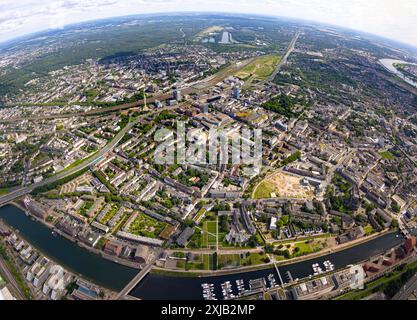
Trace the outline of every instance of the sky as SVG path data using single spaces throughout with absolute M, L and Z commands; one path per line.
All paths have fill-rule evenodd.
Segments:
M 72 23 L 133 14 L 142 14 L 166 12 L 220 12 L 261 14 L 310 20 L 345 27 L 370 33 L 413 45 L 417 48 L 417 0 L 411 0 L 76 0 L 0 0 L 0 42 L 38 31 L 61 28 Z

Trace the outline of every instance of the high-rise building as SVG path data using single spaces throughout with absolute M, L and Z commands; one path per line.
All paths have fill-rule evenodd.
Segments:
M 233 98 L 237 99 L 241 99 L 240 98 L 241 91 L 239 87 L 235 86 L 232 91 Z
M 156 99 L 154 103 L 157 108 L 161 108 L 162 106 L 162 105 L 161 101 L 157 100 Z
M 204 104 L 200 106 L 200 109 L 202 113 L 208 113 L 209 109 L 208 104 Z
M 174 100 L 181 101 L 182 99 L 181 95 L 181 91 L 179 89 L 175 89 L 173 93 L 173 96 Z

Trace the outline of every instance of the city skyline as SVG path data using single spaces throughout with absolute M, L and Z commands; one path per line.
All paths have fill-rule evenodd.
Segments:
M 411 30 L 417 30 L 417 8 L 411 0 L 401 0 L 396 2 L 371 0 L 365 3 L 359 0 L 351 1 L 342 0 L 337 3 L 327 0 L 302 1 L 288 0 L 277 1 L 273 0 L 240 1 L 238 7 L 234 1 L 199 1 L 160 0 L 156 1 L 142 0 L 130 1 L 100 0 L 78 1 L 80 0 L 45 1 L 40 4 L 31 0 L 26 0 L 16 3 L 6 0 L 0 6 L 0 43 L 39 31 L 58 29 L 70 24 L 121 16 L 139 14 L 147 14 L 169 12 L 207 12 L 248 13 L 307 20 L 344 27 L 377 35 L 417 47 L 417 34 Z

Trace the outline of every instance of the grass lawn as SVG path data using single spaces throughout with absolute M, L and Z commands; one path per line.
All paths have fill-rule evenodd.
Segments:
M 326 239 L 332 237 L 334 237 L 334 235 L 328 233 L 324 233 L 322 234 L 314 235 L 301 238 L 302 237 L 298 238 L 298 241 L 306 241 L 316 239 Z M 281 244 L 283 245 L 290 244 L 294 243 L 294 240 L 284 240 L 280 241 L 276 241 L 272 243 L 273 245 L 277 246 Z
M 302 256 L 305 255 L 319 251 L 323 248 L 323 245 L 317 241 L 307 242 L 308 241 L 304 241 L 302 242 L 298 242 L 291 246 L 292 257 Z
M 184 260 L 178 260 L 176 266 L 178 268 L 185 269 L 186 261 Z
M 107 224 L 107 222 L 111 220 L 112 217 L 116 214 L 119 209 L 119 206 L 114 204 L 112 204 L 112 207 L 106 214 L 100 222 L 103 224 Z
M 195 231 L 193 235 L 189 241 L 187 245 L 188 248 L 199 248 L 204 247 L 204 235 L 202 234 L 202 230 L 199 228 L 195 227 L 194 230 Z
M 85 162 L 89 160 L 94 157 L 97 153 L 98 152 L 94 152 L 94 153 L 85 158 L 77 160 L 70 165 L 65 168 L 61 171 L 57 173 L 55 174 L 57 174 L 61 173 L 66 172 Z
M 198 222 L 201 217 L 206 213 L 206 209 L 205 208 L 201 208 L 195 216 L 193 220 L 197 222 Z
M 7 268 L 8 268 L 15 279 L 19 287 L 27 299 L 30 300 L 31 298 L 31 294 L 30 290 L 27 286 L 25 281 L 19 270 L 15 264 L 15 262 L 7 252 L 6 248 L 1 244 L 0 245 L 0 254 L 3 258 L 6 264 Z
M 256 199 L 262 199 L 271 198 L 271 192 L 272 194 L 275 190 L 275 186 L 271 183 L 267 181 L 263 181 L 257 186 L 253 194 L 253 198 Z
M 185 270 L 204 270 L 204 260 L 203 254 L 194 255 L 194 259 L 191 261 L 187 261 L 187 262 L 185 266 Z
M 217 229 L 217 221 L 205 221 L 203 227 L 204 232 L 203 237 L 203 246 L 208 247 L 217 245 L 217 239 L 216 235 Z
M 44 163 L 47 162 L 49 159 L 50 161 L 50 157 L 47 154 L 40 152 L 34 159 L 31 164 L 32 167 L 36 167 L 42 163 L 43 161 Z
M 256 59 L 252 62 L 246 66 L 235 75 L 241 79 L 246 81 L 251 82 L 256 79 L 262 81 L 267 79 L 273 72 L 276 66 L 280 62 L 280 57 L 276 55 L 266 55 L 268 56 L 263 56 Z
M 201 223 L 201 227 L 195 227 L 195 233 L 191 238 L 187 246 L 189 248 L 206 248 L 204 249 L 212 248 L 216 248 L 218 243 L 219 249 L 224 248 L 236 248 L 235 244 L 230 244 L 225 241 L 226 232 L 218 232 L 217 224 L 217 220 L 209 220 L 213 218 L 207 216 L 207 214 L 205 218 Z M 208 214 L 212 214 L 211 212 Z
M 213 270 L 213 256 L 210 254 L 204 254 L 203 257 L 203 269 L 206 270 Z
M 130 233 L 151 238 L 155 238 L 159 236 L 159 234 L 163 231 L 166 226 L 166 224 L 144 214 L 140 213 L 137 216 L 130 226 L 129 231 Z
M 364 228 L 365 235 L 369 235 L 375 232 L 374 231 L 374 230 L 372 226 L 370 225 L 368 225 L 364 227 Z
M 247 257 L 241 260 L 241 264 L 242 266 L 246 266 L 257 265 L 265 263 L 269 260 L 265 253 L 250 253 L 250 254 L 246 256 Z
M 107 242 L 109 240 L 105 239 L 107 238 L 101 237 L 97 243 L 96 242 L 95 248 L 102 250 Z
M 9 191 L 9 189 L 7 188 L 0 188 L 0 196 L 3 195 L 7 194 Z
M 208 36 L 209 36 L 210 33 L 214 33 L 219 32 L 223 30 L 223 27 L 221 26 L 211 26 L 204 29 L 197 34 L 194 39 L 195 40 L 197 41 L 202 39 L 203 37 Z
M 240 260 L 240 255 L 238 254 L 221 254 L 218 256 L 218 260 L 219 268 L 230 267 L 238 267 L 241 265 Z
M 393 154 L 388 151 L 383 151 L 385 152 L 381 152 L 379 153 L 382 159 L 387 160 L 394 160 L 395 158 Z
M 191 270 L 213 270 L 213 258 L 212 254 L 195 254 L 193 260 L 191 261 L 179 260 L 176 265 L 178 269 L 179 268 L 186 270 L 186 271 Z
M 85 217 L 87 217 L 87 213 L 91 208 L 94 204 L 94 201 L 85 201 L 84 205 L 82 207 L 79 211 L 79 214 Z

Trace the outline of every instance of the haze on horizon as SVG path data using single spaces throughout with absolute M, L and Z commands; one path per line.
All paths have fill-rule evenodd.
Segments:
M 30 33 L 44 30 L 61 28 L 69 24 L 99 19 L 126 15 L 171 12 L 213 12 L 261 14 L 309 20 L 349 28 L 374 34 L 412 45 L 417 47 L 417 6 L 414 0 L 340 0 L 336 1 L 330 0 L 242 0 L 238 1 L 226 0 L 86 0 L 46 0 L 42 1 L 30 0 L 2 0 L 0 4 L 0 43 Z

